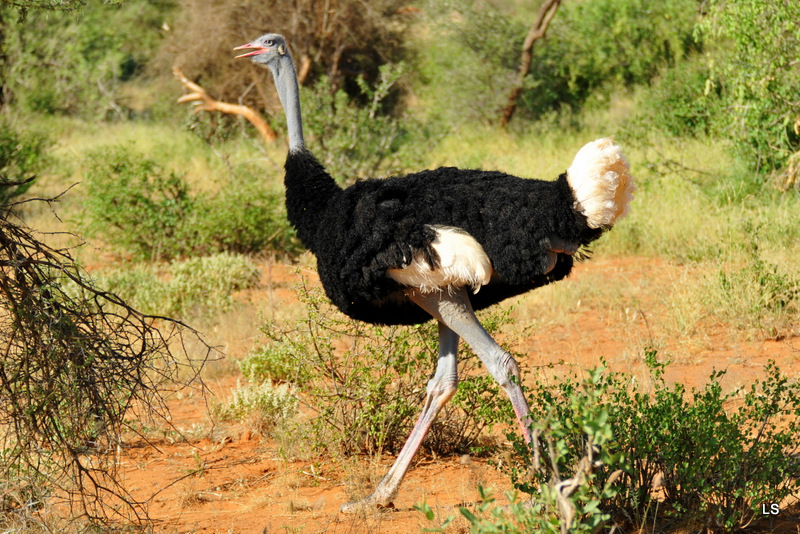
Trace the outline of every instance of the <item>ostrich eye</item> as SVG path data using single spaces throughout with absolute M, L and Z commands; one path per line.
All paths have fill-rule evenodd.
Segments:
M 268 46 L 273 46 L 274 44 L 274 40 L 270 40 L 272 39 L 268 40 L 267 40 L 265 44 Z

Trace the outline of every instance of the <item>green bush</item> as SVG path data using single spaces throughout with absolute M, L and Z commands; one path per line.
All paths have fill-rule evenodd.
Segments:
M 132 112 L 121 90 L 123 83 L 142 73 L 163 38 L 162 24 L 175 4 L 167 1 L 130 0 L 125 2 L 98 3 L 67 11 L 55 9 L 30 9 L 21 14 L 3 4 L 0 10 L 0 32 L 3 36 L 3 53 L 0 67 L 4 72 L 4 97 L 24 110 L 48 114 L 75 114 L 92 119 L 125 118 Z
M 535 420 L 545 421 L 544 436 L 552 429 L 569 429 L 568 440 L 554 441 L 559 472 L 570 472 L 586 454 L 587 441 L 584 434 L 608 424 L 613 433 L 600 450 L 622 460 L 620 476 L 607 469 L 598 471 L 588 491 L 599 510 L 622 526 L 634 527 L 661 522 L 679 523 L 685 526 L 704 525 L 713 530 L 729 532 L 744 527 L 761 514 L 761 503 L 779 502 L 800 491 L 800 466 L 792 455 L 800 428 L 800 385 L 784 376 L 773 362 L 766 366 L 764 376 L 746 389 L 723 393 L 720 381 L 725 372 L 713 371 L 706 386 L 689 391 L 681 384 L 667 385 L 664 379 L 666 364 L 657 362 L 655 351 L 649 351 L 645 358 L 650 370 L 651 389 L 624 373 L 606 372 L 596 378 L 597 397 L 594 401 L 572 377 L 553 384 L 537 383 L 530 391 Z M 509 436 L 514 442 L 520 463 L 509 471 L 518 488 L 535 495 L 549 482 L 549 471 L 536 472 L 529 479 L 531 453 L 518 436 Z M 597 404 L 592 417 L 583 417 L 572 400 L 578 391 Z M 603 493 L 617 475 L 619 480 L 614 494 Z
M 720 266 L 705 282 L 697 297 L 706 307 L 727 323 L 743 329 L 754 329 L 767 336 L 773 338 L 783 335 L 795 325 L 800 313 L 800 278 L 797 274 L 784 272 L 776 265 L 761 258 L 755 245 L 741 264 Z
M 286 381 L 302 386 L 308 382 L 311 374 L 301 363 L 308 358 L 298 355 L 296 351 L 302 350 L 302 346 L 282 344 L 260 345 L 251 351 L 245 359 L 241 360 L 238 364 L 243 376 L 249 380 L 256 382 L 265 380 Z
M 189 186 L 182 176 L 165 170 L 153 161 L 125 146 L 116 146 L 96 150 L 89 155 L 86 173 L 87 193 L 83 223 L 88 235 L 105 237 L 115 248 L 129 253 L 138 258 L 153 260 L 166 259 L 189 252 L 192 243 L 196 242 L 194 231 L 187 223 L 195 209 L 195 200 L 189 193 Z
M 45 137 L 28 135 L 20 132 L 6 118 L 0 118 L 0 206 L 6 206 L 12 198 L 25 193 L 33 183 L 36 171 L 41 167 L 46 141 Z
M 732 139 L 736 147 L 755 168 L 767 172 L 782 167 L 791 155 L 800 150 L 800 129 L 798 119 L 800 112 L 800 66 L 797 60 L 800 55 L 800 34 L 797 30 L 797 22 L 800 18 L 800 3 L 791 1 L 753 0 L 731 1 L 711 0 L 708 11 L 698 28 L 698 33 L 708 42 L 710 49 L 708 58 L 710 73 L 706 84 L 717 92 L 720 111 L 716 116 L 720 136 Z
M 162 260 L 188 255 L 209 254 L 224 251 L 242 253 L 253 253 L 268 249 L 289 253 L 300 249 L 285 215 L 282 192 L 273 191 L 250 175 L 236 176 L 216 195 L 193 194 L 190 186 L 182 176 L 166 169 L 129 146 L 113 146 L 96 150 L 89 155 L 86 167 L 87 196 L 82 224 L 88 235 L 102 237 L 117 250 L 132 255 L 135 259 Z
M 244 361 L 241 368 L 251 379 L 258 380 L 269 378 L 295 380 L 301 385 L 309 406 L 317 414 L 307 422 L 316 448 L 340 454 L 395 452 L 403 445 L 423 406 L 427 383 L 434 366 L 438 335 L 433 324 L 408 328 L 372 326 L 346 318 L 333 308 L 319 288 L 312 289 L 303 284 L 297 292 L 308 314 L 292 327 L 269 322 L 262 329 L 269 342 Z M 459 371 L 461 381 L 458 392 L 439 415 L 422 446 L 439 454 L 465 452 L 481 444 L 482 430 L 498 421 L 508 401 L 493 381 L 484 376 L 475 376 L 481 364 L 471 352 L 462 349 Z M 483 319 L 489 331 L 497 331 L 506 321 L 506 317 L 496 315 Z
M 608 391 L 608 384 L 604 382 L 602 368 L 590 371 L 586 380 L 563 389 L 559 406 L 551 405 L 542 408 L 548 413 L 535 423 L 534 427 L 542 442 L 541 469 L 534 472 L 534 481 L 519 483 L 520 471 L 516 468 L 512 469 L 512 476 L 517 482 L 517 487 L 533 497 L 529 502 L 521 502 L 518 491 L 506 494 L 511 504 L 507 507 L 498 506 L 488 491 L 479 486 L 481 500 L 474 511 L 461 507 L 460 512 L 469 523 L 473 534 L 506 533 L 595 533 L 610 521 L 612 516 L 602 505 L 617 496 L 620 491 L 620 476 L 626 465 L 624 455 L 612 452 L 615 439 L 609 409 L 601 399 Z M 535 452 L 516 436 L 513 440 L 517 452 L 524 460 L 526 473 L 531 473 L 530 459 Z M 435 520 L 435 515 L 425 503 L 415 507 L 425 514 L 428 520 Z M 451 515 L 441 527 L 430 530 L 443 532 L 452 519 Z
M 793 154 L 800 150 L 800 103 L 795 97 L 800 91 L 800 68 L 796 60 L 800 53 L 800 36 L 796 30 L 796 22 L 800 16 L 800 3 L 788 1 L 746 0 L 738 2 L 714 0 L 707 4 L 704 16 L 698 20 L 693 36 L 704 53 L 669 69 L 644 97 L 641 113 L 650 128 L 655 127 L 672 135 L 699 135 L 710 134 L 730 144 L 738 155 L 753 169 L 763 174 L 782 168 Z
M 655 127 L 664 133 L 676 137 L 684 136 L 689 137 L 713 134 L 716 127 L 720 110 L 716 109 L 717 90 L 707 85 L 710 74 L 709 68 L 704 59 L 700 57 L 694 57 L 669 69 L 647 89 L 642 92 L 635 118 L 639 131 L 633 135 L 644 135 Z
M 396 117 L 390 114 L 386 103 L 392 96 L 399 79 L 407 72 L 404 64 L 380 66 L 378 83 L 375 88 L 370 87 L 362 77 L 357 78 L 360 94 L 367 104 L 361 104 L 352 98 L 342 89 L 332 93 L 327 79 L 323 78 L 311 89 L 301 88 L 305 108 L 304 125 L 309 134 L 311 148 L 333 177 L 341 182 L 349 184 L 360 178 L 367 178 L 395 173 L 418 164 L 421 160 L 417 150 L 409 150 L 412 139 L 411 131 L 420 128 L 410 116 Z
M 149 314 L 181 318 L 192 317 L 206 317 L 229 310 L 234 304 L 232 292 L 255 287 L 258 283 L 261 272 L 256 264 L 246 257 L 227 253 L 221 253 L 212 256 L 172 262 L 162 271 L 156 266 L 140 266 L 112 271 L 98 276 L 97 284 L 124 298 L 137 308 Z
M 648 84 L 664 67 L 675 64 L 696 47 L 692 38 L 698 4 L 697 0 L 672 0 L 654 3 L 643 0 L 595 0 L 591 2 L 564 2 L 555 16 L 545 38 L 535 44 L 530 73 L 524 81 L 524 89 L 518 101 L 518 111 L 522 117 L 539 118 L 549 112 L 564 109 L 579 109 L 591 98 L 603 100 L 613 87 Z M 525 19 L 508 14 L 484 2 L 460 0 L 430 5 L 435 31 L 422 53 L 421 74 L 430 87 L 421 89 L 433 102 L 433 111 L 444 119 L 444 123 L 496 122 L 505 103 L 519 65 L 522 44 L 535 14 L 530 11 Z

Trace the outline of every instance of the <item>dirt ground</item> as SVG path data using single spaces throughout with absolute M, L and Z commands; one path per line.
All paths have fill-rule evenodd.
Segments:
M 156 440 L 155 446 L 132 442 L 123 452 L 122 469 L 128 488 L 137 498 L 149 501 L 149 513 L 156 523 L 156 532 L 195 533 L 360 532 L 409 533 L 433 526 L 412 506 L 425 500 L 441 518 L 456 513 L 459 505 L 477 501 L 477 484 L 493 488 L 499 500 L 510 487 L 508 478 L 481 459 L 468 457 L 418 458 L 408 474 L 392 509 L 364 516 L 340 515 L 337 509 L 357 492 L 373 486 L 394 460 L 389 455 L 378 459 L 362 457 L 343 462 L 326 459 L 303 462 L 280 459 L 275 442 L 252 435 L 244 427 L 232 426 L 210 429 L 205 400 L 199 395 L 186 395 L 172 402 L 172 420 L 185 437 Z M 710 320 L 702 322 L 694 334 L 672 342 L 669 329 L 660 327 L 664 306 L 664 288 L 678 279 L 686 268 L 651 258 L 597 259 L 577 267 L 572 284 L 594 280 L 627 290 L 610 305 L 576 302 L 563 317 L 547 316 L 521 332 L 513 342 L 528 356 L 519 363 L 531 373 L 563 373 L 597 365 L 601 356 L 611 369 L 643 372 L 642 357 L 644 346 L 653 346 L 672 361 L 666 379 L 694 386 L 703 384 L 712 369 L 725 369 L 724 385 L 730 388 L 750 383 L 770 358 L 776 360 L 783 371 L 793 377 L 800 377 L 800 332 L 790 331 L 779 339 L 765 339 L 752 333 L 734 331 Z M 292 267 L 265 263 L 264 292 L 246 296 L 251 303 L 285 307 L 296 305 L 289 281 L 296 276 Z M 210 391 L 223 398 L 236 383 L 237 370 L 207 380 Z M 534 316 L 548 301 L 544 300 L 521 304 L 516 312 L 518 324 Z M 784 516 L 777 532 L 800 533 L 800 521 Z M 232 352 L 245 353 L 254 341 L 251 331 Z M 556 363 L 553 368 L 541 368 L 545 363 Z

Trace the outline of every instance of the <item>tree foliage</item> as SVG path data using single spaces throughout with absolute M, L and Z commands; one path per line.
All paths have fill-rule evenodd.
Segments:
M 0 30 L 3 34 L 0 70 L 3 74 L 3 100 L 27 111 L 79 115 L 89 118 L 126 118 L 129 114 L 129 108 L 120 89 L 123 82 L 142 72 L 161 39 L 163 16 L 169 5 L 167 1 L 131 0 L 125 3 L 100 3 L 68 11 L 30 10 L 21 18 L 12 10 L 0 6 Z
M 792 0 L 711 0 L 707 15 L 698 26 L 698 34 L 715 47 L 708 53 L 709 74 L 702 94 L 696 98 L 714 97 L 719 107 L 715 120 L 721 136 L 729 136 L 737 147 L 756 168 L 769 171 L 782 167 L 791 155 L 800 150 L 800 54 L 800 3 Z
M 530 75 L 525 77 L 517 111 L 529 120 L 557 109 L 579 110 L 590 98 L 607 94 L 611 87 L 647 84 L 665 67 L 673 64 L 693 49 L 692 33 L 697 19 L 698 0 L 673 0 L 655 3 L 642 0 L 594 0 L 590 2 L 565 2 L 550 24 L 546 38 L 539 43 L 531 59 Z M 472 120 L 494 122 L 514 81 L 514 73 L 519 67 L 517 61 L 527 30 L 526 22 L 497 8 L 470 0 L 452 0 L 430 5 L 431 23 L 438 31 L 422 64 L 423 73 L 429 82 L 435 104 L 448 121 L 460 123 Z

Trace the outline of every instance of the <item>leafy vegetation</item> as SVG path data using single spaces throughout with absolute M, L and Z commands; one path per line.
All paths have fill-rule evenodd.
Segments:
M 298 399 L 290 390 L 288 384 L 273 386 L 271 382 L 239 384 L 232 392 L 230 400 L 224 403 L 220 402 L 211 406 L 211 418 L 222 420 L 237 420 L 243 422 L 254 433 L 265 436 L 275 427 L 285 424 L 297 414 Z
M 169 317 L 198 319 L 207 318 L 228 310 L 234 305 L 233 292 L 256 287 L 261 274 L 256 264 L 245 256 L 221 253 L 210 256 L 193 258 L 181 261 L 175 260 L 164 266 L 143 266 L 113 270 L 97 276 L 97 284 L 123 297 L 138 308 L 150 314 Z
M 705 386 L 689 391 L 681 384 L 668 385 L 663 378 L 667 363 L 657 362 L 655 350 L 645 355 L 650 371 L 650 388 L 625 373 L 611 372 L 601 368 L 589 371 L 586 378 L 566 377 L 549 384 L 538 382 L 528 391 L 543 444 L 541 469 L 531 465 L 534 452 L 517 434 L 510 434 L 517 461 L 506 467 L 518 491 L 528 494 L 531 501 L 523 505 L 519 494 L 510 494 L 510 508 L 499 507 L 483 488 L 482 501 L 474 511 L 460 508 L 474 532 L 591 532 L 612 527 L 626 529 L 644 525 L 669 525 L 668 531 L 700 527 L 725 532 L 740 530 L 761 516 L 761 503 L 777 503 L 800 491 L 800 468 L 796 460 L 796 436 L 800 428 L 800 386 L 784 375 L 772 361 L 765 369 L 765 377 L 740 390 L 723 393 L 720 381 L 725 372 L 714 371 Z M 435 513 L 425 503 L 416 506 L 431 521 L 436 520 Z M 444 531 L 452 516 L 428 531 Z
M 312 137 L 312 149 L 334 178 L 348 185 L 358 179 L 401 172 L 406 167 L 420 165 L 419 158 L 409 148 L 409 139 L 413 137 L 411 130 L 420 126 L 407 116 L 399 118 L 387 113 L 386 102 L 394 91 L 393 87 L 404 74 L 407 68 L 403 63 L 395 65 L 386 64 L 380 67 L 376 88 L 371 88 L 364 79 L 358 78 L 359 97 L 367 101 L 366 105 L 357 105 L 343 89 L 331 93 L 327 78 L 321 79 L 313 89 L 302 91 L 305 107 L 319 111 L 310 115 L 304 124 Z
M 698 31 L 713 47 L 708 56 L 709 75 L 702 96 L 716 97 L 718 113 L 715 121 L 721 134 L 731 136 L 737 148 L 756 169 L 771 171 L 782 167 L 790 156 L 800 150 L 800 106 L 796 96 L 800 90 L 800 66 L 797 62 L 800 38 L 796 23 L 800 14 L 800 7 L 796 2 L 782 1 L 764 3 L 756 0 L 736 2 L 716 0 L 710 2 L 708 15 L 698 24 Z
M 155 161 L 127 146 L 113 146 L 100 149 L 89 155 L 86 174 L 87 184 L 86 210 L 83 219 L 85 231 L 90 235 L 103 237 L 115 248 L 138 259 L 166 260 L 190 254 L 205 254 L 224 251 L 256 253 L 268 248 L 284 253 L 297 251 L 298 245 L 285 216 L 282 194 L 258 183 L 255 178 L 246 176 L 234 187 L 232 182 L 214 197 L 194 192 L 183 176 L 163 168 Z
M 766 367 L 764 380 L 756 380 L 746 389 L 724 393 L 720 381 L 725 372 L 713 371 L 704 387 L 689 390 L 680 384 L 667 385 L 664 375 L 667 364 L 656 360 L 656 351 L 649 351 L 645 357 L 651 373 L 649 389 L 625 373 L 592 373 L 584 386 L 571 377 L 554 384 L 537 383 L 530 391 L 533 406 L 545 407 L 533 417 L 545 422 L 544 433 L 557 432 L 547 451 L 556 451 L 557 464 L 528 478 L 531 456 L 526 444 L 512 435 L 521 463 L 509 471 L 518 488 L 535 496 L 552 481 L 551 473 L 568 472 L 579 464 L 600 428 L 605 430 L 600 463 L 605 467 L 586 481 L 583 516 L 592 517 L 587 511 L 603 510 L 604 518 L 624 525 L 639 525 L 654 521 L 676 522 L 686 526 L 703 524 L 727 531 L 743 528 L 761 514 L 760 503 L 777 502 L 800 491 L 800 468 L 793 457 L 797 446 L 794 438 L 800 430 L 800 388 L 781 372 L 773 362 Z M 575 395 L 587 399 L 592 412 L 573 399 Z M 608 485 L 613 478 L 615 490 L 609 491 Z
M 42 166 L 43 153 L 46 143 L 45 138 L 27 135 L 18 131 L 9 121 L 0 118 L 0 206 L 7 208 L 13 198 L 23 195 L 32 185 L 36 176 L 35 171 Z
M 174 5 L 167 1 L 148 2 L 134 0 L 129 2 L 101 3 L 75 10 L 30 9 L 21 14 L 4 3 L 0 8 L 3 36 L 3 100 L 23 110 L 34 113 L 79 115 L 88 119 L 124 119 L 131 115 L 134 107 L 130 94 L 125 93 L 124 84 L 146 74 L 146 67 L 162 41 L 162 24 Z M 55 6 L 62 2 L 51 2 Z

